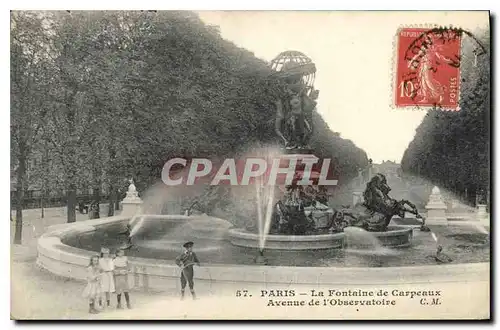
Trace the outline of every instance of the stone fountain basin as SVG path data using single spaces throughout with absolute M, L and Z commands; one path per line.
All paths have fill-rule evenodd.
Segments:
M 235 283 L 245 286 L 252 284 L 269 285 L 274 284 L 287 286 L 291 284 L 317 286 L 319 282 L 326 286 L 366 285 L 368 283 L 372 285 L 408 285 L 412 283 L 442 283 L 470 281 L 483 281 L 489 278 L 490 269 L 489 262 L 470 263 L 470 258 L 463 263 L 444 265 L 425 264 L 421 265 L 406 264 L 399 266 L 382 267 L 350 266 L 299 266 L 266 266 L 235 263 L 224 264 L 208 261 L 196 270 L 195 277 L 199 285 L 211 286 L 216 284 L 218 289 L 226 283 L 234 288 Z M 130 217 L 116 216 L 112 217 L 60 225 L 50 227 L 38 240 L 38 250 L 37 265 L 52 273 L 64 277 L 85 281 L 87 274 L 87 268 L 90 257 L 97 253 L 86 249 L 70 246 L 62 242 L 60 238 L 75 232 L 92 232 L 96 227 L 119 224 L 128 221 Z M 129 279 L 130 285 L 136 288 L 151 289 L 163 291 L 175 289 L 180 290 L 180 272 L 173 259 L 166 259 L 135 257 L 129 257 L 132 269 Z M 175 220 L 180 218 L 188 219 L 182 216 L 164 216 L 164 218 Z M 290 242 L 294 238 L 286 237 Z
M 346 244 L 346 234 L 342 232 L 340 233 L 314 235 L 267 235 L 265 242 L 265 249 L 280 250 L 306 250 L 329 249 L 338 249 L 343 248 Z M 405 226 L 389 226 L 388 231 L 384 232 L 369 232 L 379 241 L 382 246 L 391 247 L 406 247 L 411 245 L 411 240 L 413 233 L 413 228 Z M 259 234 L 249 232 L 244 229 L 238 228 L 233 228 L 228 231 L 228 236 L 231 243 L 237 246 L 252 248 L 260 248 L 260 243 Z
M 189 221 L 189 225 L 192 229 L 194 234 L 198 236 L 209 236 L 214 234 L 214 232 L 219 233 L 221 237 L 226 237 L 228 231 L 233 225 L 228 221 L 212 217 L 205 215 L 196 216 L 191 220 Z
M 378 239 L 382 246 L 391 247 L 406 247 L 411 245 L 411 241 L 413 236 L 413 228 L 405 226 L 389 226 L 387 231 L 383 232 L 370 232 L 374 237 Z
M 265 249 L 288 250 L 308 250 L 323 249 L 342 248 L 344 241 L 344 233 L 334 233 L 332 234 L 310 235 L 267 235 L 265 242 Z M 260 249 L 260 241 L 259 234 L 249 232 L 244 229 L 238 228 L 229 229 L 228 235 L 230 242 L 234 245 L 244 247 Z

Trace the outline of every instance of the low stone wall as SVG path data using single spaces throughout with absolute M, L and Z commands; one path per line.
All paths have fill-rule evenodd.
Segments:
M 279 284 L 287 286 L 291 283 L 313 285 L 335 285 L 398 284 L 461 281 L 474 280 L 487 281 L 489 277 L 489 263 L 477 263 L 473 264 L 459 264 L 428 266 L 373 268 L 300 267 L 231 265 L 211 264 L 196 268 L 195 275 L 197 282 L 205 282 L 214 285 L 218 283 L 260 283 L 264 285 Z M 38 240 L 38 265 L 57 275 L 78 280 L 84 280 L 86 276 L 86 269 L 93 252 L 64 245 L 61 241 L 61 237 L 75 231 L 93 231 L 96 225 L 111 223 L 126 220 L 126 217 L 117 216 L 108 218 L 87 221 L 50 227 Z M 162 290 L 175 288 L 180 286 L 180 270 L 173 261 L 136 258 L 129 258 L 133 270 L 129 279 L 130 283 L 137 288 Z

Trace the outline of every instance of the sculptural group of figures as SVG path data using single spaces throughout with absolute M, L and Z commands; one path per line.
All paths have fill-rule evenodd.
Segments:
M 424 221 L 413 204 L 405 200 L 395 200 L 389 196 L 390 188 L 387 183 L 386 177 L 382 174 L 376 174 L 367 184 L 363 195 L 364 201 L 357 204 L 352 207 L 348 207 L 331 212 L 324 212 L 324 216 L 328 218 L 320 228 L 317 223 L 313 218 L 314 209 L 319 205 L 324 206 L 324 197 L 322 196 L 322 203 L 317 199 L 309 197 L 308 199 L 300 197 L 295 199 L 293 203 L 289 203 L 290 199 L 286 194 L 284 200 L 279 201 L 276 205 L 271 228 L 271 233 L 277 234 L 294 235 L 316 234 L 323 232 L 341 232 L 345 227 L 352 226 L 359 227 L 369 231 L 386 231 L 391 219 L 395 216 L 404 217 L 406 212 L 413 214 Z M 424 222 L 421 229 L 425 228 Z M 310 209 L 310 213 L 305 211 Z
M 323 230 L 330 232 L 338 232 L 349 226 L 355 226 L 363 228 L 369 231 L 385 231 L 394 215 L 402 217 L 408 212 L 420 217 L 416 208 L 413 204 L 405 200 L 395 200 L 388 196 L 390 189 L 383 174 L 375 174 L 366 185 L 363 197 L 364 201 L 352 207 L 339 210 L 332 210 L 328 208 L 326 195 L 323 188 L 315 187 L 287 186 L 284 198 L 275 205 L 271 233 L 293 235 L 303 235 L 309 233 L 317 233 Z M 282 140 L 288 152 L 302 154 L 304 150 L 310 148 L 308 144 L 313 132 L 312 117 L 319 91 L 313 87 L 314 77 L 316 70 L 314 63 L 302 53 L 294 51 L 288 51 L 282 53 L 271 62 L 271 66 L 281 80 L 278 84 L 279 95 L 275 101 L 276 113 L 275 131 Z M 371 172 L 371 161 L 366 175 L 368 180 Z M 325 221 L 316 221 L 323 216 Z
M 316 107 L 316 100 L 320 92 L 312 86 L 312 80 L 307 78 L 314 74 L 316 69 L 314 63 L 300 63 L 293 61 L 287 61 L 277 74 L 281 81 L 278 91 L 279 96 L 275 101 L 276 114 L 275 127 L 275 131 L 278 136 L 284 143 L 286 149 L 301 149 L 308 148 L 308 144 L 313 132 L 312 119 L 313 112 Z

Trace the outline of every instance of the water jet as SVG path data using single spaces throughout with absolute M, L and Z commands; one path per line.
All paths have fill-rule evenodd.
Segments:
M 263 250 L 259 250 L 259 253 L 255 259 L 255 264 L 264 265 L 268 265 L 268 260 L 264 255 Z

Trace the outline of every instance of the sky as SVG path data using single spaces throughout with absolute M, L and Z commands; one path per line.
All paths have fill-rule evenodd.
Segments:
M 317 69 L 315 87 L 320 90 L 317 109 L 332 130 L 341 133 L 341 137 L 352 140 L 357 146 L 365 150 L 376 164 L 386 160 L 400 162 L 406 148 L 413 138 L 417 127 L 424 117 L 426 110 L 396 109 L 392 107 L 394 97 L 393 86 L 393 70 L 396 59 L 396 31 L 403 26 L 427 25 L 456 26 L 471 30 L 488 25 L 488 15 L 484 12 L 347 12 L 247 11 L 197 12 L 207 24 L 220 26 L 221 36 L 250 51 L 263 60 L 270 61 L 284 50 L 299 50 L 312 59 Z

